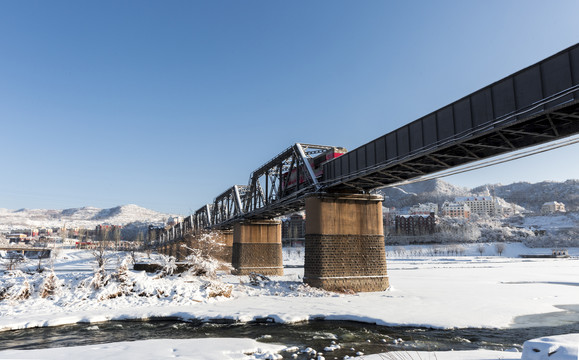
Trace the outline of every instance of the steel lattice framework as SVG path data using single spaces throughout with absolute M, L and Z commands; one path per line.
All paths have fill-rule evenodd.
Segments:
M 579 133 L 579 43 L 544 60 L 507 77 L 341 156 L 314 169 L 311 164 L 313 157 L 335 147 L 297 143 L 288 148 L 252 173 L 248 185 L 235 185 L 218 196 L 212 204 L 205 205 L 179 224 L 160 233 L 157 244 L 165 244 L 176 241 L 188 233 L 196 233 L 211 228 L 230 228 L 234 222 L 246 219 L 268 219 L 303 209 L 306 195 L 318 192 L 358 193 L 415 179 L 462 165 L 572 136 Z

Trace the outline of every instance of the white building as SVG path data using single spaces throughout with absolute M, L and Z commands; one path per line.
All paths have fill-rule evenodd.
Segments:
M 441 212 L 442 216 L 457 217 L 461 217 L 466 218 L 470 217 L 471 211 L 470 207 L 466 203 L 452 202 L 445 201 L 441 207 Z
M 421 204 L 415 205 L 410 208 L 408 213 L 411 215 L 429 215 L 433 212 L 436 217 L 438 214 L 438 205 L 433 203 L 428 203 L 424 204 Z
M 541 209 L 541 213 L 544 214 L 553 214 L 557 212 L 566 212 L 564 204 L 554 201 L 550 202 L 547 202 L 542 205 Z
M 491 216 L 495 215 L 495 204 L 491 196 L 474 196 L 472 197 L 459 197 L 455 198 L 455 202 L 465 204 L 471 209 L 471 213 L 475 213 L 481 215 L 487 214 L 487 215 Z

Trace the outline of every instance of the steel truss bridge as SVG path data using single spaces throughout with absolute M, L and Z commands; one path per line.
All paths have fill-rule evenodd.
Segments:
M 237 221 L 256 219 L 269 219 L 303 209 L 306 196 L 315 193 L 366 193 L 378 188 L 407 182 L 461 166 L 538 145 L 566 141 L 558 146 L 579 142 L 573 135 L 579 134 L 579 43 L 552 56 L 466 96 L 440 109 L 323 164 L 317 174 L 310 163 L 314 157 L 334 147 L 297 143 L 289 147 L 252 173 L 247 185 L 235 185 L 218 195 L 211 204 L 205 205 L 182 222 L 159 234 L 156 245 L 181 240 L 185 234 L 199 232 L 205 229 L 228 229 Z

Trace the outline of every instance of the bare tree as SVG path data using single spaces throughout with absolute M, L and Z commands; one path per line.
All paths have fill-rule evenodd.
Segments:
M 504 243 L 496 243 L 495 245 L 495 249 L 499 256 L 502 256 L 502 254 L 505 250 L 506 248 L 506 244 Z
M 155 229 L 151 229 L 145 238 L 145 242 L 143 246 L 148 258 L 150 258 L 153 250 L 153 246 L 155 242 L 157 236 L 157 232 Z
M 106 256 L 106 251 L 108 244 L 108 240 L 109 232 L 108 228 L 101 228 L 100 237 L 96 242 L 95 246 L 92 251 L 94 257 L 98 268 L 103 268 L 107 261 L 108 260 Z
M 5 259 L 5 266 L 7 270 L 15 270 L 18 264 L 23 262 L 24 260 L 24 256 L 18 252 L 14 251 L 9 251 L 6 256 Z
M 480 244 L 477 246 L 477 250 L 481 256 L 482 256 L 485 251 L 485 246 L 484 244 Z
M 119 250 L 121 235 L 121 230 L 120 226 L 114 226 L 113 229 L 113 239 L 114 237 L 115 250 L 117 251 Z
M 84 242 L 84 240 L 86 233 L 86 229 L 82 228 L 80 228 L 78 232 L 78 240 L 80 243 Z

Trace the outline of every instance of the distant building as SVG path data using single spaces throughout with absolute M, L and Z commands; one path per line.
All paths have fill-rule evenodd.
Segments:
M 467 205 L 470 209 L 470 213 L 474 213 L 479 215 L 483 215 L 494 216 L 502 214 L 502 207 L 498 206 L 498 202 L 491 196 L 473 196 L 471 197 L 459 197 L 455 198 L 455 203 L 461 203 Z
M 542 205 L 541 210 L 541 214 L 547 215 L 548 214 L 553 214 L 557 212 L 566 212 L 564 204 L 554 201 L 550 201 L 552 202 L 547 202 Z
M 429 215 L 400 215 L 396 216 L 395 223 L 396 235 L 406 235 L 415 236 L 433 234 L 435 230 L 436 220 L 434 213 L 430 213 Z
M 384 225 L 387 226 L 394 226 L 396 216 L 400 215 L 400 211 L 394 207 L 389 208 L 387 207 L 383 207 L 383 211 Z
M 304 214 L 300 213 L 295 213 L 297 214 L 292 214 L 289 218 L 282 222 L 282 240 L 286 245 L 293 246 L 300 246 L 304 245 L 305 239 L 305 224 L 306 218 Z
M 428 203 L 424 204 L 421 204 L 415 205 L 410 208 L 408 213 L 411 215 L 429 215 L 433 212 L 436 217 L 438 214 L 438 204 L 432 203 Z
M 445 201 L 441 207 L 441 212 L 442 216 L 469 218 L 471 213 L 470 206 L 463 202 L 453 202 Z
M 122 226 L 112 225 L 96 225 L 94 236 L 96 241 L 114 241 L 121 238 L 120 237 Z
M 27 234 L 23 233 L 12 233 L 7 235 L 6 234 L 6 238 L 9 242 L 10 243 L 16 243 L 14 244 L 23 243 L 27 243 Z

